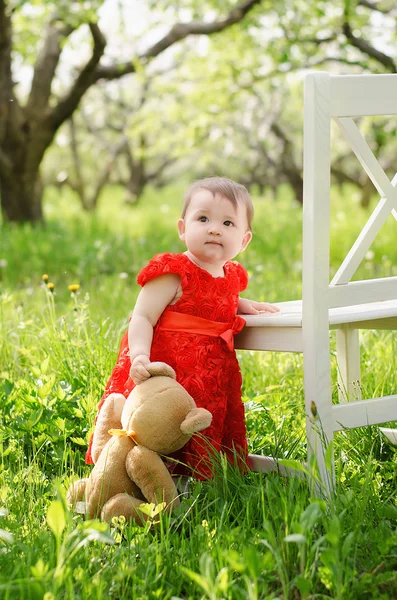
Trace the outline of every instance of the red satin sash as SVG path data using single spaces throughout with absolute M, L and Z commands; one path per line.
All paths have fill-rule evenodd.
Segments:
M 161 330 L 174 331 L 182 331 L 186 333 L 221 337 L 226 343 L 229 350 L 234 351 L 234 336 L 242 330 L 246 323 L 242 317 L 236 316 L 232 322 L 227 323 L 217 322 L 202 318 L 182 313 L 167 311 L 162 315 L 156 327 Z

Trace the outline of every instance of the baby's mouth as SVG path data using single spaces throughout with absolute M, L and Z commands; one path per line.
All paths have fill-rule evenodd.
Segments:
M 217 245 L 221 246 L 223 245 L 219 242 L 213 241 L 209 241 L 204 244 Z

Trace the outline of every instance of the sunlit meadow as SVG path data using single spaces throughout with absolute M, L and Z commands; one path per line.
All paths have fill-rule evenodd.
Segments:
M 326 501 L 304 479 L 251 473 L 243 477 L 220 461 L 215 481 L 192 484 L 191 493 L 170 518 L 160 513 L 160 523 L 139 528 L 119 520 L 112 528 L 67 511 L 63 495 L 70 482 L 90 472 L 83 458 L 99 399 L 116 357 L 118 344 L 138 291 L 135 279 L 138 271 L 154 253 L 183 251 L 175 230 L 184 185 L 149 191 L 135 209 L 122 204 L 122 189 L 107 190 L 96 215 L 83 214 L 75 198 L 68 191 L 46 193 L 46 227 L 2 226 L 0 252 L 0 392 L 1 396 L 0 525 L 0 599 L 74 599 L 99 598 L 219 599 L 334 598 L 397 598 L 397 449 L 391 446 L 376 427 L 336 435 L 335 446 L 337 488 L 334 498 Z M 240 352 L 250 447 L 250 451 L 297 461 L 305 458 L 302 360 L 299 354 Z M 254 240 L 240 260 L 250 273 L 249 297 L 273 302 L 298 298 L 301 291 L 301 210 L 282 187 L 276 197 L 255 198 Z M 363 332 L 362 371 L 365 397 L 390 393 L 397 388 L 396 365 L 397 338 L 394 333 Z M 334 197 L 331 271 L 336 270 L 368 215 L 347 191 Z M 360 268 L 359 278 L 397 274 L 396 223 L 390 219 Z M 337 397 L 335 358 L 333 354 L 334 392 Z

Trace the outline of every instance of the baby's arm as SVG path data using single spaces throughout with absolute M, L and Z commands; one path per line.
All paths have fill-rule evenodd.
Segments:
M 238 314 L 255 315 L 265 313 L 274 313 L 279 312 L 280 309 L 274 305 L 268 303 L 262 302 L 258 302 L 240 297 L 238 304 Z
M 153 329 L 164 310 L 174 299 L 178 289 L 180 280 L 179 276 L 174 274 L 165 274 L 147 282 L 140 292 L 129 324 L 128 337 L 131 365 L 130 375 L 135 384 L 140 383 L 151 377 L 145 367 L 150 361 L 150 352 L 153 335 Z

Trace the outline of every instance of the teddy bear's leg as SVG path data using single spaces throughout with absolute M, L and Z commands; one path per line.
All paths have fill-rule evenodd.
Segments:
M 84 478 L 73 483 L 69 488 L 67 492 L 67 504 L 70 506 L 75 507 L 78 502 L 84 501 L 85 492 L 88 478 Z
M 178 493 L 174 482 L 164 463 L 158 454 L 142 446 L 135 446 L 128 454 L 126 460 L 126 467 L 128 475 L 138 486 L 147 500 L 152 503 L 158 503 L 165 502 L 168 510 L 180 504 Z
M 96 463 L 104 447 L 110 438 L 109 429 L 121 427 L 121 415 L 126 399 L 122 394 L 112 393 L 106 399 L 100 411 L 94 432 L 92 448 L 91 452 L 94 464 Z
M 137 508 L 142 504 L 142 500 L 133 497 L 124 493 L 120 493 L 109 499 L 103 507 L 101 514 L 101 520 L 111 523 L 113 517 L 123 516 L 128 520 L 132 520 L 142 526 L 149 517 L 142 512 Z

